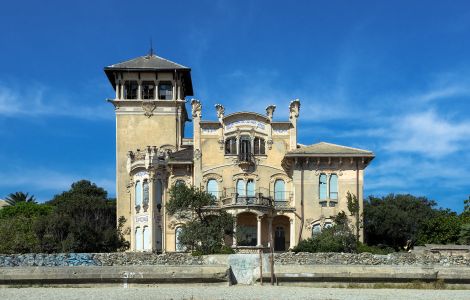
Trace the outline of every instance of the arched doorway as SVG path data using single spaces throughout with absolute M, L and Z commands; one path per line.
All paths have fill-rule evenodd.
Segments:
M 258 244 L 257 237 L 257 218 L 256 214 L 244 212 L 237 215 L 237 220 L 236 237 L 238 246 L 255 246 Z

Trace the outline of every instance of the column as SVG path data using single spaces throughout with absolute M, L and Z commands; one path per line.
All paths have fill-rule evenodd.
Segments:
M 272 217 L 269 217 L 268 220 L 268 236 L 269 234 L 268 241 L 268 246 L 270 247 L 274 246 L 271 244 L 273 243 L 272 226 Z
M 142 81 L 140 80 L 138 80 L 138 84 L 137 97 L 138 100 L 142 99 L 141 95 L 142 93 Z
M 121 89 L 120 95 L 120 99 L 124 99 L 124 94 L 125 82 L 122 82 L 120 86 L 120 91 Z
M 237 217 L 235 216 L 233 228 L 233 239 L 232 248 L 238 247 L 237 246 L 236 232 L 237 224 L 237 219 L 236 219 Z
M 257 246 L 260 247 L 262 246 L 261 241 L 261 237 L 262 237 L 261 233 L 262 227 L 262 216 L 257 216 Z
M 120 91 L 120 82 L 117 80 L 115 83 L 116 88 L 115 91 L 116 89 L 116 94 L 115 99 L 120 99 L 119 95 Z
M 292 217 L 290 220 L 290 242 L 289 247 L 292 248 L 294 247 L 296 243 L 295 242 L 295 233 L 294 220 Z

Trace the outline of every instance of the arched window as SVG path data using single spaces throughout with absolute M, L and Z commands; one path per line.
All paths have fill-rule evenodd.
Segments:
M 142 186 L 141 181 L 137 181 L 135 185 L 135 206 L 141 206 L 142 204 Z
M 330 228 L 334 225 L 330 222 L 327 222 L 324 224 L 324 228 Z
M 156 202 L 157 208 L 159 204 L 160 206 L 160 208 L 162 204 L 163 186 L 162 181 L 161 179 L 157 179 L 156 184 Z
M 136 227 L 135 234 L 135 250 L 138 251 L 142 251 L 143 247 L 142 232 L 140 227 Z
M 235 137 L 231 137 L 231 138 L 226 139 L 225 144 L 225 154 L 235 154 L 237 153 L 236 144 L 236 139 Z
M 254 142 L 254 154 L 261 154 L 261 155 L 265 154 L 265 142 L 263 138 L 255 137 Z
M 327 175 L 325 174 L 320 174 L 319 179 L 319 197 L 322 201 L 323 200 L 327 199 Z
M 339 199 L 338 198 L 338 177 L 336 174 L 332 174 L 330 177 L 329 188 L 329 198 L 335 200 Z
M 320 233 L 321 232 L 321 228 L 320 224 L 316 224 L 312 226 L 312 236 L 313 236 Z
M 274 200 L 277 201 L 286 201 L 285 192 L 285 184 L 284 180 L 280 179 L 278 179 L 275 181 L 274 188 Z
M 218 185 L 216 180 L 214 179 L 209 179 L 207 183 L 207 189 L 206 187 L 207 192 L 213 196 L 217 199 L 219 197 L 218 192 Z
M 160 100 L 172 100 L 173 98 L 173 90 L 172 83 L 170 82 L 162 82 L 159 84 L 158 91 L 158 95 Z
M 152 81 L 144 81 L 142 82 L 141 93 L 141 99 L 155 99 L 155 83 Z
M 185 185 L 186 185 L 184 180 L 180 179 L 178 179 L 175 183 L 176 186 Z
M 148 206 L 149 200 L 149 187 L 148 180 L 144 180 L 143 183 L 143 204 L 144 206 Z
M 246 195 L 246 188 L 245 183 L 243 179 L 238 179 L 236 188 L 238 196 L 243 197 L 247 196 Z
M 131 81 L 125 81 L 124 90 L 124 98 L 127 99 L 137 99 L 138 84 L 137 81 L 133 80 Z
M 175 230 L 175 247 L 176 251 L 183 251 L 185 250 L 183 244 L 181 243 L 180 238 L 183 228 L 181 227 L 177 227 Z
M 149 250 L 151 249 L 150 240 L 150 232 L 148 226 L 144 226 L 143 229 L 143 249 L 145 250 Z

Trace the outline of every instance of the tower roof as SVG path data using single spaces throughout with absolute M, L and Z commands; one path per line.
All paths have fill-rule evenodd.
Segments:
M 187 67 L 169 60 L 161 57 L 154 54 L 148 54 L 150 55 L 141 56 L 122 62 L 110 65 L 104 68 L 104 70 L 109 80 L 115 89 L 115 80 L 114 73 L 119 71 L 130 72 L 148 72 L 175 71 L 182 72 L 185 80 L 187 84 L 187 88 L 186 95 L 192 96 L 193 94 L 192 82 L 190 74 L 191 69 Z

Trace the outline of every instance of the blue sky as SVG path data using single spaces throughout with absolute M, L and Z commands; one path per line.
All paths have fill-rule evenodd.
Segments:
M 102 67 L 148 53 L 150 37 L 158 55 L 191 67 L 195 97 L 203 102 L 203 118 L 215 119 L 214 103 L 224 103 L 227 113 L 242 110 L 262 112 L 269 103 L 277 105 L 275 119 L 286 119 L 290 99 L 301 98 L 299 143 L 308 144 L 324 141 L 373 150 L 377 156 L 366 171 L 365 194 L 410 193 L 435 199 L 440 206 L 460 211 L 470 191 L 470 5 L 467 1 L 149 1 L 10 1 L 3 3 L 0 12 L 1 35 L 0 44 L 0 199 L 15 191 L 30 192 L 43 201 L 68 188 L 73 181 L 83 178 L 89 179 L 104 187 L 114 196 L 115 182 L 115 126 L 113 108 L 104 100 L 114 95 Z

